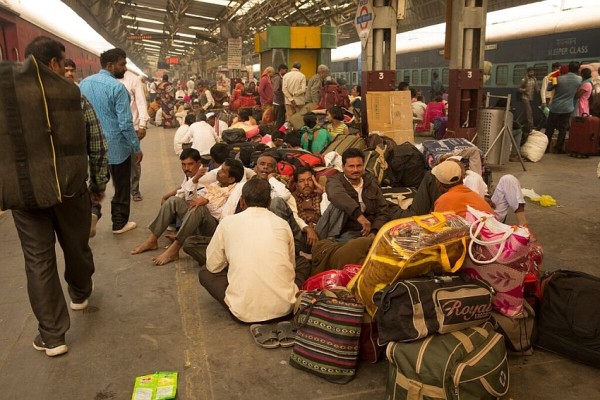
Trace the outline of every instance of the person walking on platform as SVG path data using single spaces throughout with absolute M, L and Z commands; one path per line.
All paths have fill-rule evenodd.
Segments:
M 33 312 L 38 322 L 39 335 L 33 340 L 33 347 L 51 357 L 66 353 L 68 349 L 65 340 L 65 335 L 70 326 L 70 319 L 59 276 L 55 248 L 55 241 L 57 237 L 64 254 L 65 266 L 64 278 L 68 286 L 68 292 L 71 299 L 70 306 L 71 310 L 84 310 L 88 305 L 88 301 L 93 289 L 92 276 L 95 270 L 93 255 L 88 243 L 91 210 L 90 199 L 85 179 L 87 175 L 86 171 L 74 170 L 78 163 L 72 163 L 72 168 L 58 171 L 62 175 L 81 176 L 80 189 L 75 193 L 63 193 L 59 203 L 50 207 L 12 210 L 13 219 L 18 233 L 25 260 L 28 293 Z M 72 145 L 70 159 L 88 159 L 91 176 L 91 182 L 95 182 L 98 190 L 102 189 L 108 180 L 106 172 L 107 165 L 105 144 L 101 139 L 93 145 L 89 136 L 85 138 L 86 132 L 83 128 L 79 133 L 88 144 L 84 147 L 78 148 Z M 49 37 L 41 36 L 34 39 L 26 48 L 25 55 L 34 57 L 39 64 L 44 64 L 54 72 L 64 77 L 65 46 Z M 56 112 L 75 118 L 80 118 L 82 127 L 84 118 L 80 107 L 69 109 L 64 106 L 58 110 L 51 108 L 48 111 L 52 120 L 57 119 L 51 114 Z M 59 140 L 57 154 L 60 158 L 63 150 Z M 52 160 L 38 159 L 42 163 L 52 163 Z M 27 110 L 36 113 L 44 113 L 44 110 Z
M 85 96 L 81 95 L 81 103 L 85 121 L 88 146 L 90 175 L 89 191 L 92 203 L 91 224 L 89 237 L 92 238 L 96 235 L 96 225 L 101 215 L 99 204 L 104 198 L 105 187 L 109 178 L 106 154 L 107 150 L 107 143 L 102 131 L 101 124 L 91 104 Z M 77 84 L 75 81 L 76 65 L 73 60 L 67 59 L 65 62 L 65 72 L 64 77 L 70 80 Z
M 287 120 L 301 109 L 305 103 L 305 96 L 307 84 L 305 75 L 300 70 L 301 66 L 300 62 L 295 62 L 291 71 L 290 71 L 283 76 L 283 81 L 282 88 L 285 99 L 286 116 Z
M 285 100 L 282 88 L 283 82 L 282 83 L 283 77 L 287 72 L 288 68 L 285 64 L 281 64 L 278 68 L 278 72 L 272 76 L 273 102 L 274 109 L 275 115 L 275 125 L 274 129 L 277 130 L 285 123 L 286 112 L 285 105 Z
M 568 73 L 557 77 L 557 84 L 550 83 L 548 89 L 555 92 L 551 104 L 545 133 L 548 138 L 548 146 L 545 152 L 550 152 L 552 145 L 552 138 L 555 130 L 558 129 L 558 137 L 554 151 L 560 154 L 565 153 L 563 149 L 566 133 L 569 127 L 570 117 L 575 108 L 575 96 L 581 83 L 582 79 L 578 74 L 580 63 L 575 61 L 571 61 L 568 66 Z
M 535 93 L 539 92 L 539 88 L 538 83 L 535 77 L 535 69 L 532 67 L 528 67 L 526 76 L 522 80 L 519 89 L 523 103 L 528 128 L 533 128 L 533 113 L 531 105 L 531 101 L 534 99 Z
M 109 169 L 115 191 L 111 204 L 112 230 L 114 234 L 121 234 L 136 228 L 136 222 L 129 221 L 130 211 L 131 173 L 132 154 L 136 163 L 140 163 L 143 156 L 140 146 L 139 139 L 135 131 L 131 112 L 129 95 L 126 87 L 117 80 L 124 76 L 126 69 L 126 54 L 124 50 L 115 48 L 100 54 L 101 71 L 84 79 L 80 84 L 81 91 L 91 103 L 99 117 L 108 145 L 108 157 Z
M 130 105 L 135 130 L 140 142 L 146 135 L 147 124 L 150 118 L 147 111 L 148 108 L 143 84 L 139 77 L 130 71 L 125 71 L 124 77 L 119 79 L 126 87 L 130 95 L 131 100 Z M 134 201 L 139 201 L 143 200 L 139 187 L 141 175 L 141 162 L 137 163 L 132 163 L 131 176 L 131 195 Z

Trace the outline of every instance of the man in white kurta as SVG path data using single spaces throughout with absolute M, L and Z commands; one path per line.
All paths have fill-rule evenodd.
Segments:
M 242 212 L 225 218 L 219 224 L 207 248 L 207 257 L 206 266 L 201 268 L 199 275 L 200 282 L 214 298 L 229 310 L 235 319 L 245 323 L 262 322 L 282 317 L 291 313 L 298 289 L 295 283 L 294 252 L 294 240 L 288 223 L 268 210 L 271 188 L 266 180 L 255 178 L 250 180 L 243 186 L 241 202 Z

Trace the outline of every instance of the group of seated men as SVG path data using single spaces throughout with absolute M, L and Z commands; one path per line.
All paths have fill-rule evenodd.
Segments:
M 211 169 L 203 167 L 199 152 L 192 148 L 184 149 L 179 156 L 185 177 L 180 187 L 164 195 L 159 213 L 149 227 L 151 235 L 131 253 L 137 254 L 158 248 L 158 239 L 175 219 L 180 225 L 177 234 L 169 237 L 173 242 L 164 252 L 153 260 L 158 266 L 178 259 L 181 247 L 200 264 L 199 280 L 202 286 L 227 309 L 235 320 L 247 323 L 265 322 L 284 317 L 291 313 L 298 290 L 311 273 L 311 250 L 316 243 L 325 239 L 342 242 L 373 237 L 382 226 L 393 219 L 439 211 L 453 211 L 464 217 L 467 205 L 494 215 L 503 222 L 510 208 L 514 211 L 519 225 L 525 225 L 524 201 L 518 180 L 510 175 L 502 177 L 491 197 L 481 176 L 466 169 L 460 160 L 453 157 L 440 163 L 426 174 L 410 207 L 405 210 L 385 199 L 376 179 L 365 171 L 363 151 L 351 148 L 342 153 L 342 172 L 328 178 L 324 188 L 316 178 L 314 171 L 308 168 L 300 168 L 295 171 L 293 192 L 278 178 L 276 157 L 267 151 L 259 157 L 254 169 L 244 168 L 240 161 L 228 158 L 223 144 L 217 144 L 211 151 Z

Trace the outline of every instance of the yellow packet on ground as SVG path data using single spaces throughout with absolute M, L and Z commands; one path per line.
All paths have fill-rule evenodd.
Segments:
M 178 373 L 170 371 L 163 371 L 161 372 L 157 372 L 158 381 L 157 382 L 156 395 L 155 400 L 162 400 L 175 399 L 176 395 L 177 387 Z
M 136 378 L 132 398 L 132 400 L 166 400 L 175 399 L 176 396 L 178 373 L 171 371 L 159 371 L 154 374 L 141 376 Z
M 135 381 L 133 393 L 132 400 L 155 400 L 158 378 L 157 374 L 151 374 L 137 377 Z

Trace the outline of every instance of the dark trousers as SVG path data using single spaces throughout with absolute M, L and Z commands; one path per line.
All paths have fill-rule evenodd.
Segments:
M 109 164 L 109 170 L 114 188 L 114 196 L 111 203 L 112 230 L 118 230 L 124 227 L 128 222 L 130 213 L 131 191 L 131 155 L 122 164 Z
M 274 125 L 275 130 L 277 130 L 285 123 L 285 119 L 286 115 L 285 105 L 274 105 L 275 121 L 275 127 Z
M 564 144 L 566 133 L 569 127 L 571 113 L 556 113 L 550 112 L 547 120 L 546 129 L 545 133 L 548 138 L 548 150 L 550 150 L 552 145 L 552 138 L 555 130 L 558 129 L 558 137 L 554 151 L 560 153 L 564 152 Z
M 419 215 L 425 215 L 431 213 L 433 210 L 435 201 L 439 198 L 441 194 L 437 185 L 435 177 L 431 173 L 430 171 L 426 171 L 414 197 L 411 205 L 405 210 L 401 209 L 399 206 L 394 208 L 392 219 L 396 219 Z
M 131 194 L 132 196 L 138 194 L 140 194 L 140 190 L 139 188 L 141 176 L 141 163 L 131 162 Z
M 39 323 L 39 331 L 44 342 L 51 345 L 64 343 L 65 334 L 70 326 L 69 314 L 58 274 L 55 250 L 55 237 L 57 238 L 64 253 L 65 265 L 65 279 L 71 299 L 76 302 L 81 302 L 90 296 L 92 289 L 91 278 L 94 272 L 94 264 L 92 252 L 88 244 L 91 206 L 88 190 L 84 188 L 81 193 L 71 198 L 65 199 L 63 203 L 49 208 L 28 210 L 12 210 L 13 218 L 20 239 L 25 261 L 28 293 L 32 309 Z

